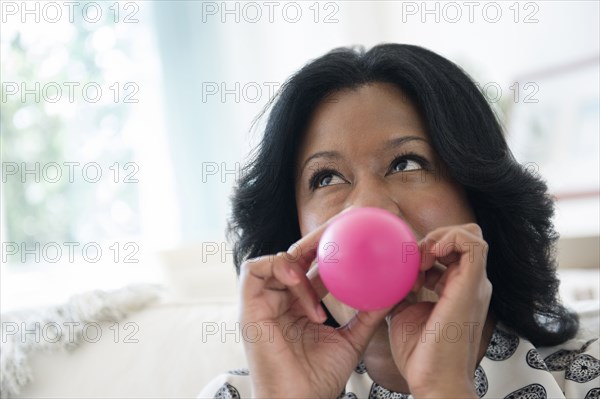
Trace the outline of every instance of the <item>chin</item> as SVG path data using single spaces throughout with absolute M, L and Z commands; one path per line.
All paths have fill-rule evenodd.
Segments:
M 342 303 L 330 294 L 329 294 L 323 298 L 323 302 L 329 311 L 338 323 L 343 326 L 350 321 L 352 317 L 356 314 L 357 310 Z M 423 287 L 416 292 L 410 292 L 403 301 L 411 304 L 421 302 L 437 302 L 439 298 L 435 292 Z

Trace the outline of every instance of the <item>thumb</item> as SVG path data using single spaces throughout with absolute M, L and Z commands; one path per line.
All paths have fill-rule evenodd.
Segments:
M 384 320 L 386 316 L 390 311 L 391 307 L 374 311 L 358 311 L 347 324 L 339 328 L 339 333 L 350 343 L 358 357 L 363 353 L 377 328 Z

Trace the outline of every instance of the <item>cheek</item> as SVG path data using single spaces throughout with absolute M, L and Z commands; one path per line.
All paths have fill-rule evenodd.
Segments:
M 467 200 L 461 192 L 451 187 L 440 187 L 440 189 L 425 193 L 421 193 L 422 195 L 412 197 L 410 201 L 406 201 L 400 204 L 405 218 L 414 230 L 417 240 L 421 239 L 429 232 L 439 227 L 463 224 L 473 222 L 475 222 L 475 218 Z
M 298 200 L 297 205 L 298 220 L 300 228 L 301 234 L 303 236 L 317 228 L 342 210 L 336 207 L 325 204 L 320 204 L 315 201 L 314 204 L 306 203 Z
M 304 236 L 311 231 L 318 227 L 320 218 L 318 214 L 312 210 L 305 207 L 299 206 L 298 209 L 298 218 L 301 234 L 303 236 Z

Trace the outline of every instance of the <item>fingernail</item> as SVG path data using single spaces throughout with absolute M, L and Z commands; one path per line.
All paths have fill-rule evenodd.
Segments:
M 388 314 L 385 318 L 385 320 L 388 326 L 390 325 L 391 321 L 391 319 L 392 315 L 390 314 Z
M 385 318 L 389 326 L 391 322 L 392 318 L 397 314 L 401 312 L 411 305 L 410 304 L 409 302 L 405 300 L 404 300 L 393 307 Z M 415 295 L 413 294 L 408 294 L 411 295 Z
M 288 249 L 286 252 L 293 256 L 291 256 L 294 260 L 296 257 L 296 251 L 297 251 L 299 247 L 297 243 L 293 243 Z

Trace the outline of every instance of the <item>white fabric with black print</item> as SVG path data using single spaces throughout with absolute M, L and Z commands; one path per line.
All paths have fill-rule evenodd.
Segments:
M 474 387 L 480 398 L 530 399 L 567 398 L 600 399 L 600 342 L 597 337 L 576 338 L 556 347 L 535 348 L 530 342 L 509 332 L 505 327 L 496 327 L 485 356 L 474 373 Z M 251 397 L 251 384 L 248 369 L 237 369 L 221 375 L 214 379 L 203 389 L 198 398 L 209 398 L 230 399 Z M 411 394 L 392 392 L 373 382 L 362 361 L 352 374 L 344 390 L 337 399 L 355 399 L 359 398 L 378 399 L 412 399 Z

